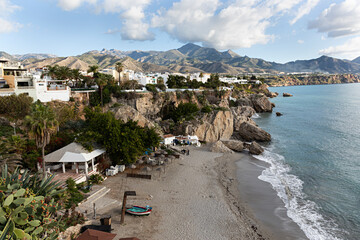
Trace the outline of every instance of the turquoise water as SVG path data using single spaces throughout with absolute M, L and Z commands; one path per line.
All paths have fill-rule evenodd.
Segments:
M 298 86 L 273 88 L 269 90 L 280 93 L 279 97 L 270 100 L 276 104 L 275 112 L 280 112 L 284 115 L 276 118 L 275 113 L 261 114 L 259 118 L 255 119 L 259 126 L 271 133 L 273 140 L 266 148 L 265 152 L 259 159 L 270 163 L 271 167 L 265 170 L 259 178 L 271 184 L 285 204 L 288 216 L 296 222 L 310 239 L 347 239 L 351 240 L 360 239 L 360 88 L 360 84 L 344 84 L 336 85 Z M 283 92 L 292 93 L 294 97 L 285 98 L 281 96 Z

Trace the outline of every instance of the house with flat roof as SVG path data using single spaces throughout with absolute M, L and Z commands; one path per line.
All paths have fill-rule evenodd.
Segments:
M 70 100 L 71 91 L 67 84 L 67 80 L 54 80 L 47 77 L 41 78 L 41 72 L 36 72 L 31 74 L 19 63 L 11 63 L 5 59 L 0 59 L 0 96 L 8 96 L 14 94 L 18 95 L 20 94 L 24 94 L 28 95 L 33 98 L 34 101 L 40 100 L 42 102 L 49 102 L 55 100 L 66 101 Z

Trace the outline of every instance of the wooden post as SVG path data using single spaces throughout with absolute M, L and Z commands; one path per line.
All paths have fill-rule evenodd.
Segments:
M 93 211 L 94 215 L 93 218 L 96 219 L 96 205 L 97 204 L 93 203 Z
M 125 191 L 124 194 L 123 199 L 122 210 L 120 224 L 123 224 L 124 223 L 124 219 L 126 207 L 126 202 L 127 196 L 136 196 L 136 192 L 134 191 Z

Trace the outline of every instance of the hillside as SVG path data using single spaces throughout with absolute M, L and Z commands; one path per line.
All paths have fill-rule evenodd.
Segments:
M 234 75 L 244 73 L 269 73 L 273 74 L 281 72 L 290 73 L 297 73 L 301 72 L 316 73 L 342 74 L 347 73 L 360 73 L 360 57 L 350 61 L 324 56 L 315 59 L 305 60 L 298 60 L 282 64 L 274 62 L 270 62 L 259 58 L 253 58 L 246 56 L 241 56 L 230 50 L 222 52 L 212 48 L 201 47 L 195 44 L 189 43 L 179 48 L 166 51 L 143 51 L 139 50 L 131 51 L 124 51 L 113 49 L 92 50 L 77 56 L 73 56 L 64 58 L 56 57 L 52 57 L 48 54 L 29 54 L 13 56 L 4 52 L 0 52 L 0 57 L 6 58 L 12 61 L 16 61 L 20 57 L 24 59 L 23 64 L 27 67 L 39 67 L 56 64 L 73 68 L 78 68 L 85 70 L 91 65 L 97 65 L 101 68 L 105 68 L 114 67 L 116 62 L 123 61 L 127 61 L 129 56 L 132 60 L 128 64 L 134 69 L 151 72 L 161 71 L 189 73 L 194 72 L 203 72 L 229 74 Z
M 58 57 L 56 58 L 50 58 L 42 60 L 34 59 L 27 59 L 23 61 L 22 60 L 23 65 L 27 68 L 40 68 L 48 65 L 52 65 L 67 66 L 74 69 L 76 68 L 84 71 L 88 69 L 90 64 L 86 64 L 88 63 L 82 61 L 75 57 L 68 57 L 64 58 Z

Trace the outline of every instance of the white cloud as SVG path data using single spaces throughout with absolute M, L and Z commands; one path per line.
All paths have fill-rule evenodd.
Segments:
M 299 44 L 303 44 L 304 42 L 304 40 L 299 40 L 297 41 Z
M 292 22 L 295 22 L 308 13 L 320 0 L 233 0 L 229 1 L 221 0 L 175 0 L 170 8 L 166 9 L 161 9 L 154 13 L 149 13 L 147 7 L 155 0 L 58 0 L 58 5 L 66 10 L 73 10 L 85 4 L 93 4 L 97 11 L 113 14 L 119 14 L 122 25 L 116 30 L 108 30 L 109 34 L 120 32 L 123 39 L 132 40 L 150 40 L 155 37 L 150 31 L 151 28 L 158 28 L 166 32 L 172 37 L 184 42 L 201 42 L 204 46 L 213 47 L 218 49 L 239 48 L 247 48 L 257 44 L 265 44 L 274 39 L 276 37 L 266 32 L 268 28 L 275 25 L 278 18 L 286 14 L 296 15 Z M 151 21 L 149 21 L 149 16 L 152 16 Z
M 86 0 L 58 0 L 58 5 L 63 9 L 69 11 L 73 10 L 80 7 L 86 3 L 94 5 L 97 13 L 103 11 L 106 13 L 112 13 L 119 14 L 122 21 L 122 25 L 121 30 L 109 30 L 105 33 L 112 34 L 120 32 L 123 39 L 128 40 L 137 40 L 142 41 L 147 40 L 151 40 L 154 38 L 153 34 L 149 32 L 149 24 L 145 22 L 145 18 L 146 18 L 144 10 L 151 2 L 151 0 Z
M 20 7 L 11 3 L 9 0 L 0 0 L 0 9 L 2 9 L 3 10 L 0 16 L 0 33 L 5 33 L 17 31 L 18 29 L 22 27 L 22 26 L 20 23 L 14 22 L 8 19 L 11 14 L 15 11 L 20 9 Z
M 323 55 L 334 56 L 344 58 L 352 59 L 357 57 L 360 56 L 360 37 L 355 37 L 351 39 L 350 39 L 343 44 L 341 45 L 336 46 L 332 46 L 328 48 L 320 50 L 319 54 Z
M 265 44 L 275 37 L 266 33 L 267 28 L 272 24 L 272 19 L 286 13 L 305 0 L 270 0 L 266 1 L 256 0 L 237 0 L 230 4 L 226 5 L 218 0 L 183 0 L 174 3 L 169 10 L 163 10 L 153 17 L 152 22 L 152 27 L 160 28 L 175 38 L 183 42 L 201 42 L 205 46 L 214 47 L 218 49 L 239 48 L 247 48 L 257 44 Z
M 58 0 L 58 6 L 67 11 L 71 11 L 79 7 L 85 3 L 94 4 L 96 4 L 97 0 Z
M 310 13 L 311 10 L 318 4 L 320 0 L 307 0 L 303 5 L 299 7 L 295 17 L 290 21 L 291 26 L 292 25 L 296 23 L 296 22 L 304 16 Z
M 346 0 L 338 4 L 330 4 L 329 8 L 325 9 L 317 19 L 309 23 L 309 29 L 317 29 L 317 31 L 323 33 L 327 33 L 328 37 L 338 37 L 342 36 L 360 34 L 360 5 L 358 0 Z

